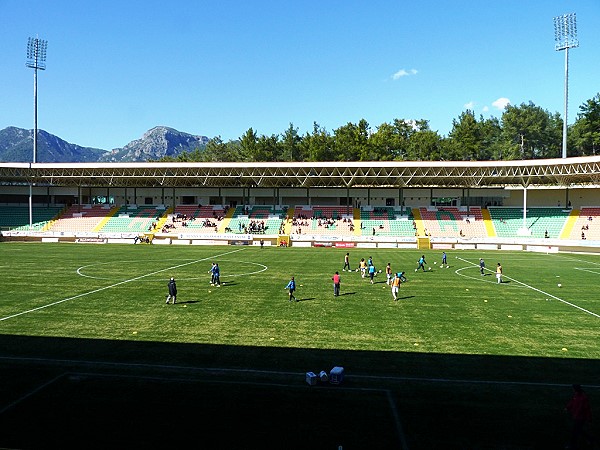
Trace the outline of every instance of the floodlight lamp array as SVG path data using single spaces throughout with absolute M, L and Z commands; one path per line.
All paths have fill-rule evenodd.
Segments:
M 570 14 L 565 14 L 554 18 L 555 42 L 555 50 L 558 51 L 570 48 L 574 48 L 579 46 L 579 42 L 577 38 L 577 32 L 576 13 L 572 13 Z
M 47 41 L 42 39 L 34 38 L 29 38 L 27 48 L 27 60 L 26 65 L 27 67 L 41 70 L 45 70 L 46 66 L 46 61 Z

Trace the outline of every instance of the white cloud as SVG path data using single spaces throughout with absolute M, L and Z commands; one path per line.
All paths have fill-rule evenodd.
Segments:
M 391 78 L 394 80 L 397 80 L 403 77 L 413 75 L 415 75 L 419 72 L 415 69 L 406 70 L 404 69 L 400 69 L 400 70 L 393 74 Z
M 476 104 L 474 101 L 470 101 L 464 105 L 463 106 L 464 109 L 474 110 L 474 108 Z
M 482 112 L 487 112 L 489 111 L 489 107 L 488 106 L 484 106 L 482 109 Z
M 510 104 L 510 100 L 507 98 L 502 97 L 500 98 L 499 98 L 493 102 L 492 101 L 492 106 L 499 110 L 504 110 L 506 106 Z

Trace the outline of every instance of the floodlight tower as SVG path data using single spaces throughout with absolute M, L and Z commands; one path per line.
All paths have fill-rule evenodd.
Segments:
M 26 66 L 34 69 L 34 131 L 33 142 L 34 146 L 33 151 L 33 163 L 36 163 L 37 153 L 37 70 L 45 70 L 46 66 L 46 59 L 47 41 L 36 38 L 28 38 L 27 55 L 27 59 Z
M 27 57 L 26 66 L 34 69 L 34 123 L 33 146 L 33 153 L 32 162 L 36 164 L 37 156 L 37 147 L 38 127 L 37 123 L 38 119 L 37 96 L 37 70 L 45 70 L 46 66 L 46 59 L 47 41 L 31 37 L 28 39 L 27 52 Z M 29 205 L 29 211 L 30 229 L 33 228 L 32 222 L 32 184 L 30 184 Z
M 564 117 L 563 128 L 562 155 L 563 159 L 567 157 L 567 128 L 568 106 L 568 71 L 569 49 L 578 47 L 579 43 L 577 36 L 576 14 L 572 13 L 554 17 L 555 43 L 555 51 L 565 50 L 565 70 L 564 93 Z

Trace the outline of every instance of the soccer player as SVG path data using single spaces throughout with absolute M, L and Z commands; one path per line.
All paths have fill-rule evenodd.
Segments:
M 351 271 L 349 260 L 349 253 L 345 253 L 347 254 L 344 257 L 344 262 L 343 271 L 347 271 L 346 270 L 347 267 L 348 271 Z
M 445 265 L 447 265 L 447 256 L 445 250 L 442 255 L 442 266 Z
M 340 287 L 341 279 L 339 274 L 340 273 L 336 271 L 332 278 L 333 282 L 334 292 L 334 296 L 339 296 L 340 294 Z
M 423 271 L 426 271 L 425 267 L 426 261 L 425 262 L 425 257 L 423 254 L 418 261 L 418 266 L 416 270 L 414 271 L 416 271 L 420 268 L 422 268 Z
M 398 301 L 397 300 L 399 289 L 401 282 L 400 273 L 398 273 L 391 281 L 391 288 L 392 294 L 394 301 Z
M 387 266 L 386 267 L 386 284 L 390 285 L 392 278 L 392 274 L 391 263 L 388 262 Z
M 220 269 L 218 263 L 214 263 L 214 265 L 212 269 L 213 275 L 213 279 L 214 285 L 218 286 L 216 287 L 221 287 L 220 278 Z
M 166 298 L 166 304 L 169 304 L 169 302 L 172 298 L 172 304 L 176 303 L 177 290 L 175 278 L 171 277 L 168 283 L 168 291 L 169 293 Z
M 374 265 L 370 265 L 368 268 L 369 275 L 371 284 L 374 284 L 374 278 L 376 271 L 376 269 Z
M 404 271 L 397 273 L 397 275 L 396 275 L 400 280 L 402 283 L 407 282 L 407 279 L 404 274 L 406 273 Z
M 294 295 L 294 293 L 296 289 L 296 283 L 294 278 L 292 275 L 291 279 L 287 285 L 284 289 L 290 290 L 289 291 L 289 300 L 291 303 L 294 299 L 294 301 L 298 302 L 298 300 Z
M 366 277 L 367 264 L 364 258 L 361 258 L 359 265 L 361 273 L 361 277 L 364 278 Z
M 483 258 L 480 258 L 479 262 L 480 272 L 483 277 L 484 274 L 485 267 L 485 263 L 483 259 Z
M 213 286 L 214 284 L 214 276 L 215 262 L 212 262 L 212 264 L 211 268 L 208 272 L 210 275 L 211 273 L 211 278 L 210 285 Z
M 496 275 L 497 281 L 498 283 L 502 283 L 502 277 L 503 269 L 500 263 L 498 261 L 496 269 Z

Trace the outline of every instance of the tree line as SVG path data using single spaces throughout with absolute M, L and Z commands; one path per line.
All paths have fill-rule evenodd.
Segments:
M 199 162 L 271 162 L 364 161 L 425 160 L 429 161 L 450 160 L 462 161 L 477 160 L 508 160 L 558 158 L 562 156 L 562 136 L 563 120 L 557 112 L 553 114 L 529 101 L 518 106 L 507 105 L 500 118 L 477 118 L 472 110 L 463 111 L 458 118 L 454 119 L 448 136 L 441 136 L 437 131 L 431 130 L 427 120 L 410 120 L 396 119 L 373 128 L 363 118 L 357 123 L 348 123 L 330 132 L 315 122 L 311 131 L 301 135 L 292 122 L 282 134 L 260 135 L 250 127 L 239 139 L 224 142 L 219 135 L 209 140 L 205 147 L 182 153 L 176 157 L 166 157 L 160 161 Z M 568 157 L 595 155 L 600 149 L 600 93 L 582 104 L 575 123 L 568 127 Z

